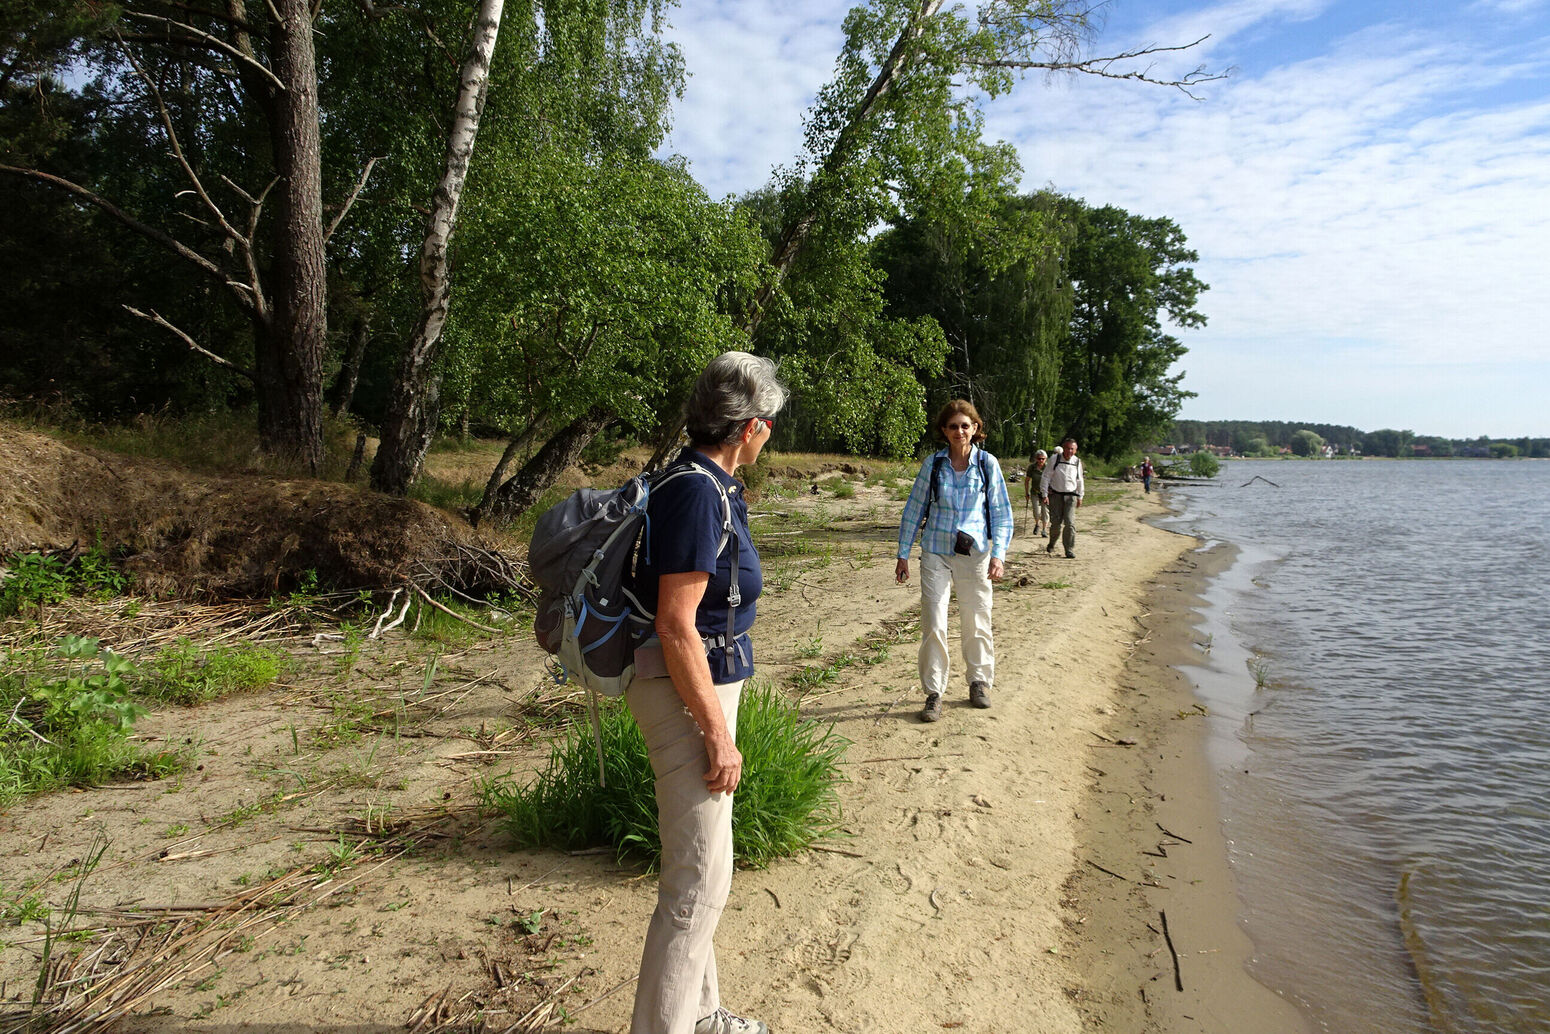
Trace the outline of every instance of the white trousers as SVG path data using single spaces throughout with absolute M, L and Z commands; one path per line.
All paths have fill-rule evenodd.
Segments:
M 658 901 L 647 931 L 631 1026 L 631 1034 L 691 1034 L 697 1020 L 715 1013 L 720 1006 L 713 938 L 730 890 L 733 869 L 732 794 L 708 792 L 704 778 L 709 766 L 702 732 L 669 678 L 634 679 L 626 691 L 626 701 L 643 734 L 654 774 L 662 848 Z M 728 727 L 735 734 L 742 681 L 716 687 Z
M 927 694 L 942 694 L 949 683 L 950 665 L 947 631 L 950 593 L 956 592 L 959 604 L 962 654 L 968 683 L 983 682 L 992 687 L 994 679 L 994 653 L 991 614 L 993 591 L 988 574 L 989 553 L 976 551 L 968 555 L 923 552 L 921 557 L 922 635 L 918 664 L 922 685 Z

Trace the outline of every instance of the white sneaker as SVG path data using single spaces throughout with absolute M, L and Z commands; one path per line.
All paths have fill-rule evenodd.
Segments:
M 769 1034 L 769 1028 L 762 1021 L 747 1019 L 731 1013 L 724 1008 L 720 1008 L 713 1014 L 699 1020 L 694 1027 L 694 1034 Z

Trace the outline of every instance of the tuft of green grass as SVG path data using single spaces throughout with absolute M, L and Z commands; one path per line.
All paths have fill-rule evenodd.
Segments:
M 849 499 L 855 496 L 855 487 L 850 481 L 840 475 L 835 475 L 821 482 L 820 487 L 830 492 L 838 499 Z
M 611 845 L 619 857 L 643 857 L 653 869 L 661 859 L 654 782 L 642 734 L 622 701 L 608 700 L 600 708 L 606 787 L 600 786 L 590 725 L 581 727 L 553 746 L 549 765 L 533 782 L 521 786 L 504 777 L 482 784 L 484 805 L 502 814 L 502 824 L 518 846 L 572 849 Z M 839 833 L 840 810 L 836 787 L 842 778 L 838 767 L 849 743 L 826 724 L 801 719 L 795 706 L 773 687 L 761 682 L 746 686 L 739 706 L 737 742 L 744 759 L 744 777 L 734 797 L 733 854 L 740 865 L 762 866 Z
M 285 654 L 261 647 L 215 647 L 201 650 L 185 639 L 164 650 L 144 664 L 135 688 L 142 695 L 155 700 L 188 706 L 203 703 L 235 693 L 253 691 L 272 684 L 289 668 L 291 661 Z

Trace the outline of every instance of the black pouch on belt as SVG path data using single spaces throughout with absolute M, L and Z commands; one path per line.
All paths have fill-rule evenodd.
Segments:
M 966 533 L 959 530 L 956 534 L 954 546 L 954 552 L 959 555 L 969 555 L 972 551 L 974 540 Z

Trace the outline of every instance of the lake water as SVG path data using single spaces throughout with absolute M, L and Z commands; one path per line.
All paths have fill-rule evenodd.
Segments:
M 1251 969 L 1262 982 L 1299 1002 L 1318 1029 L 1344 1034 L 1545 1034 L 1550 1031 L 1550 462 L 1456 461 L 1231 461 L 1212 483 L 1168 488 L 1177 516 L 1166 525 L 1241 549 L 1237 562 L 1208 587 L 1199 666 L 1186 669 L 1212 714 L 1211 755 L 1220 777 L 1224 824 L 1256 954 Z

